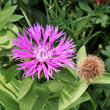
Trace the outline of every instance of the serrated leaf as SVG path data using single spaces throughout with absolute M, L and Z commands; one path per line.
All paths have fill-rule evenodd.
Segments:
M 75 78 L 71 72 L 66 68 L 59 67 L 58 69 L 62 72 L 54 73 L 53 76 L 54 78 L 59 79 L 65 82 L 68 82 L 73 83 L 75 80 Z
M 79 81 L 78 85 L 74 88 L 73 86 L 68 86 L 70 85 L 65 86 L 65 87 L 62 91 L 60 95 L 59 105 L 58 110 L 63 110 L 67 108 L 73 103 L 76 101 L 78 100 L 76 99 L 80 99 L 79 98 L 86 90 L 89 85 L 90 84 L 85 83 L 87 82 Z
M 17 32 L 18 33 L 19 32 L 17 26 L 14 24 L 10 22 L 11 23 L 7 23 L 6 26 L 8 29 L 16 33 Z
M 6 110 L 20 110 L 19 107 L 18 103 L 8 94 L 4 91 L 0 90 L 0 103 L 4 106 Z
M 21 15 L 14 14 L 10 17 L 9 21 L 11 22 L 15 22 L 18 21 L 24 17 Z
M 19 67 L 16 65 L 15 65 L 11 67 L 3 74 L 5 75 L 6 83 L 9 83 L 14 77 L 15 79 L 15 76 L 21 71 L 19 70 L 15 70 Z
M 83 2 L 79 2 L 79 6 L 85 11 L 88 12 L 92 12 L 91 6 L 90 8 L 87 4 L 86 4 Z
M 86 53 L 86 51 L 85 46 L 83 46 L 79 49 L 78 53 L 77 62 L 81 60 L 82 59 L 87 56 Z
M 5 4 L 6 5 L 2 8 L 5 9 L 11 6 L 11 0 L 10 0 Z
M 29 77 L 25 78 L 24 78 L 21 83 L 19 92 L 18 96 L 18 100 L 20 100 L 23 96 L 24 98 L 24 95 L 28 92 L 31 87 L 33 83 L 33 80 Z
M 1 10 L 0 11 L 0 30 L 5 27 L 6 24 L 13 13 L 17 6 L 11 6 L 11 7 Z

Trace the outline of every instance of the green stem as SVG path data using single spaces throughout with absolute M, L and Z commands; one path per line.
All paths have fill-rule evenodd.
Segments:
M 5 86 L 1 81 L 0 79 L 0 81 L 1 85 L 11 93 L 13 94 L 13 96 L 17 99 L 18 98 L 14 92 L 10 89 Z
M 29 26 L 31 25 L 31 24 L 27 16 L 22 8 L 21 9 L 21 10 Z
M 94 108 L 94 110 L 98 109 L 97 108 L 92 98 L 90 98 L 90 102 L 91 102 Z

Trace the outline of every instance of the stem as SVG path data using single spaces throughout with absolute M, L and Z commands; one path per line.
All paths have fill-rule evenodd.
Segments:
M 96 110 L 97 107 L 96 106 L 92 98 L 90 98 L 90 102 L 91 102 L 94 108 L 94 110 Z
M 14 92 L 10 89 L 5 86 L 1 81 L 0 79 L 0 81 L 1 85 L 6 89 L 12 94 L 13 94 L 16 99 L 18 98 Z
M 31 25 L 31 24 L 26 14 L 22 8 L 21 9 L 21 10 L 29 26 Z

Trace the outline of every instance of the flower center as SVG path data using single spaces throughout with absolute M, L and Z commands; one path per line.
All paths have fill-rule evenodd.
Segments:
M 51 59 L 53 52 L 48 46 L 44 46 L 40 45 L 36 47 L 34 53 L 35 56 L 38 62 L 45 62 L 47 60 Z

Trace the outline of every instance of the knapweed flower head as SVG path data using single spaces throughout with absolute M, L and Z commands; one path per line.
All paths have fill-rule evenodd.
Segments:
M 98 56 L 89 55 L 83 59 L 82 60 L 78 62 L 77 66 L 77 70 L 79 77 L 87 81 L 88 82 L 92 83 L 93 82 L 102 75 L 103 75 L 103 74 L 105 70 L 104 64 L 101 58 L 97 57 Z
M 72 38 L 71 40 L 69 36 L 66 40 L 66 34 L 63 30 L 60 32 L 58 32 L 58 26 L 54 28 L 54 27 L 50 25 L 46 25 L 46 27 L 44 30 L 43 26 L 38 23 L 37 23 L 33 25 L 35 26 L 31 26 L 28 28 L 23 29 L 23 34 L 22 36 L 19 32 L 17 35 L 17 36 L 13 42 L 13 43 L 15 47 L 12 48 L 12 52 L 11 56 L 13 56 L 12 59 L 17 59 L 15 60 L 22 59 L 28 59 L 26 60 L 21 60 L 21 64 L 17 64 L 17 65 L 22 67 L 18 68 L 19 70 L 26 69 L 26 70 L 23 75 L 24 76 L 25 74 L 25 77 L 32 75 L 33 80 L 34 78 L 35 73 L 38 77 L 38 79 L 40 79 L 40 75 L 43 73 L 46 79 L 49 80 L 49 77 L 53 78 L 52 75 L 54 70 L 56 73 L 60 71 L 57 67 L 65 67 L 65 65 L 67 65 L 74 69 L 74 67 L 72 67 L 76 64 L 73 62 L 71 62 L 69 61 L 76 58 L 75 50 L 76 52 L 75 45 Z

